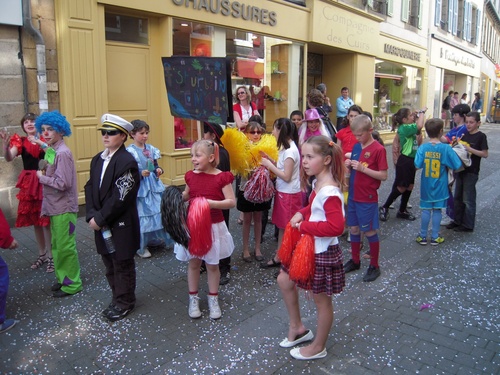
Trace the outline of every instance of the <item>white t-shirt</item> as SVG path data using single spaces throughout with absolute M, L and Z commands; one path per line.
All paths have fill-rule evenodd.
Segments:
M 278 159 L 276 165 L 279 170 L 284 171 L 285 161 L 286 159 L 291 158 L 294 163 L 291 181 L 288 183 L 281 179 L 282 178 L 277 177 L 276 182 L 276 190 L 283 193 L 292 194 L 297 193 L 301 191 L 300 184 L 300 154 L 298 149 L 295 143 L 291 140 L 289 149 L 280 148 Z

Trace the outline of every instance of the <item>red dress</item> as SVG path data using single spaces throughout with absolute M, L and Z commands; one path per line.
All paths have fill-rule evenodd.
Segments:
M 42 185 L 40 184 L 36 173 L 38 169 L 38 163 L 44 156 L 44 152 L 38 144 L 33 144 L 25 137 L 20 137 L 16 134 L 11 138 L 10 147 L 17 147 L 18 153 L 22 158 L 23 164 L 23 170 L 19 176 L 16 187 L 20 189 L 16 197 L 19 200 L 18 211 L 15 227 L 24 227 L 34 225 L 41 226 L 45 226 L 49 225 L 50 221 L 49 217 L 41 217 L 42 193 Z

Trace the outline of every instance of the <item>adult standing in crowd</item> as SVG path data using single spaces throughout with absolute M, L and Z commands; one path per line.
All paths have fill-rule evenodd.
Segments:
M 105 267 L 106 277 L 112 292 L 112 300 L 108 307 L 102 311 L 103 316 L 110 321 L 121 320 L 131 312 L 135 306 L 136 271 L 134 256 L 140 245 L 140 225 L 136 202 L 138 190 L 140 185 L 140 176 L 137 163 L 133 156 L 126 150 L 124 144 L 133 128 L 132 124 L 118 116 L 110 114 L 104 114 L 101 119 L 102 125 L 100 129 L 105 150 L 99 153 L 92 159 L 90 167 L 90 177 L 85 186 L 86 212 L 86 220 L 94 231 L 97 252 L 101 255 Z M 113 247 L 108 247 L 103 236 L 103 231 L 111 230 Z
M 341 130 L 342 126 L 342 122 L 343 120 L 347 115 L 348 109 L 354 104 L 353 100 L 349 97 L 349 89 L 346 87 L 342 87 L 341 92 L 341 96 L 337 98 L 336 102 L 337 114 L 336 113 L 337 121 L 337 131 Z
M 254 115 L 260 115 L 255 104 L 251 102 L 251 95 L 249 89 L 245 86 L 239 86 L 236 91 L 236 98 L 237 102 L 233 106 L 233 110 L 234 120 L 238 129 L 244 131 L 248 123 L 250 118 Z
M 483 104 L 480 93 L 478 92 L 477 92 L 474 94 L 475 98 L 471 106 L 471 110 L 474 112 L 478 112 L 481 113 Z
M 327 88 L 325 84 L 324 83 L 320 83 L 317 87 L 317 91 L 318 89 L 321 93 L 323 97 L 323 102 L 322 108 L 327 114 L 331 112 L 332 112 L 332 106 L 330 100 L 330 99 L 327 95 Z
M 446 128 L 450 127 L 451 123 L 451 99 L 453 95 L 453 90 L 449 90 L 448 94 L 443 101 L 442 106 L 442 114 L 441 118 L 444 120 L 445 124 L 445 128 Z

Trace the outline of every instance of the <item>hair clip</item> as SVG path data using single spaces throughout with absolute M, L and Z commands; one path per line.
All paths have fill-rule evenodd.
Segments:
M 330 141 L 329 144 L 330 147 L 333 147 L 334 146 L 334 142 L 332 141 Z

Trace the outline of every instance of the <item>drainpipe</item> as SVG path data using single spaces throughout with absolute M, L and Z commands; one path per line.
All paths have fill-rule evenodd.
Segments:
M 22 0 L 23 14 L 23 26 L 27 33 L 33 37 L 35 41 L 36 47 L 38 93 L 40 114 L 48 111 L 48 102 L 47 85 L 46 70 L 45 45 L 43 37 L 39 30 L 34 27 L 31 20 L 31 7 L 30 0 Z

